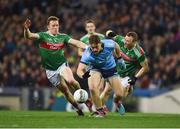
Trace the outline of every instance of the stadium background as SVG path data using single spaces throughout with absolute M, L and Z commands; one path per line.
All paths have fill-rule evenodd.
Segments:
M 138 32 L 140 39 L 140 44 L 146 52 L 149 62 L 150 72 L 147 74 L 136 83 L 136 88 L 137 90 L 126 105 L 128 111 L 138 111 L 133 109 L 134 100 L 131 100 L 137 96 L 144 96 L 149 97 L 154 96 L 150 93 L 155 90 L 156 95 L 175 89 L 179 89 L 180 77 L 180 1 L 176 0 L 133 0 L 135 1 L 127 0 L 58 0 L 49 1 L 47 0 L 0 0 L 0 94 L 2 104 L 0 104 L 0 109 L 12 109 L 4 103 L 2 97 L 7 96 L 9 97 L 8 102 L 13 98 L 17 97 L 20 105 L 17 109 L 26 109 L 30 110 L 39 109 L 52 109 L 52 106 L 56 100 L 56 98 L 62 98 L 60 93 L 51 88 L 50 84 L 46 77 L 45 73 L 41 67 L 40 62 L 40 58 L 38 51 L 30 40 L 25 40 L 23 37 L 23 29 L 22 24 L 28 16 L 32 21 L 31 32 L 46 31 L 46 20 L 50 15 L 54 15 L 60 17 L 60 32 L 66 33 L 74 38 L 79 39 L 86 33 L 84 29 L 84 21 L 88 19 L 94 19 L 96 23 L 97 32 L 105 34 L 106 30 L 111 29 L 118 33 L 123 35 L 132 30 Z M 79 80 L 75 73 L 78 62 L 77 49 L 72 47 L 66 47 L 66 56 L 77 80 Z M 61 109 L 66 103 L 63 99 L 63 103 L 56 105 L 55 109 Z M 83 85 L 84 81 L 80 80 L 82 88 L 87 89 L 87 85 Z

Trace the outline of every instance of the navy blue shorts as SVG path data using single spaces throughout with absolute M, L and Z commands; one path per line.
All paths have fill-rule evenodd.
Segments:
M 103 78 L 105 78 L 105 79 L 113 76 L 118 75 L 116 68 L 116 67 L 113 68 L 105 70 L 94 68 L 90 69 L 96 71 L 97 71 L 101 73 Z

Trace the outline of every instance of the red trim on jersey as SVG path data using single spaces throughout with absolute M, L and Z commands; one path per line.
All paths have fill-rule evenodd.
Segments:
M 121 51 L 120 53 L 122 58 L 127 61 L 130 62 L 131 61 L 130 57 L 129 57 L 124 53 Z
M 120 53 L 122 58 L 126 61 L 129 62 L 133 62 L 137 60 L 132 58 L 131 58 L 121 51 Z
M 41 47 L 39 48 L 43 48 L 51 50 L 59 50 L 63 48 L 64 48 L 64 44 L 62 43 L 55 43 L 57 44 L 45 42 L 41 42 L 39 46 Z
M 140 46 L 140 50 L 139 50 L 141 55 L 145 52 L 143 50 Z

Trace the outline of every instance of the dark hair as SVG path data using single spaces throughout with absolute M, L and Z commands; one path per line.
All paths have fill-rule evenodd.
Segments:
M 100 39 L 98 35 L 91 35 L 89 38 L 89 44 L 91 44 L 95 43 L 96 44 L 100 43 Z
M 88 23 L 93 23 L 95 26 L 95 21 L 90 19 L 88 20 L 86 20 L 84 25 L 86 26 Z
M 137 42 L 138 40 L 138 36 L 136 32 L 129 32 L 126 34 L 128 37 L 132 37 L 133 38 L 133 42 Z
M 50 16 L 47 20 L 47 25 L 49 25 L 50 21 L 59 21 L 59 18 L 55 16 Z

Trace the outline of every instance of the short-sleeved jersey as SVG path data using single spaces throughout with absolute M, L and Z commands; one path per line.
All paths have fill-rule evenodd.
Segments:
M 126 65 L 126 69 L 121 69 L 117 67 L 118 74 L 122 77 L 129 76 L 131 77 L 135 75 L 138 70 L 141 66 L 140 65 L 145 59 L 146 58 L 145 53 L 141 47 L 140 47 L 137 43 L 135 47 L 130 50 L 128 50 L 128 49 L 124 47 L 124 37 L 120 35 L 117 35 L 114 39 L 118 44 L 119 45 L 122 52 L 121 51 L 121 55 L 124 60 Z
M 101 40 L 101 41 L 103 45 L 103 49 L 100 53 L 96 54 L 94 54 L 91 50 L 90 46 L 84 51 L 82 56 L 80 62 L 89 66 L 90 66 L 95 69 L 104 70 L 112 69 L 112 68 L 116 67 L 116 64 L 114 58 L 112 54 L 112 50 L 113 51 L 115 47 L 115 42 L 113 40 L 107 39 L 103 39 L 105 40 Z
M 43 67 L 46 69 L 53 70 L 57 70 L 59 66 L 60 66 L 67 61 L 66 60 L 64 56 L 64 51 L 63 49 L 65 44 L 67 44 L 70 38 L 71 37 L 66 34 L 64 34 L 60 33 L 56 35 L 52 35 L 46 32 L 40 32 L 36 34 L 38 34 L 40 38 L 35 42 L 37 47 L 39 48 L 39 52 L 41 56 Z
M 86 44 L 89 44 L 89 36 L 91 35 L 87 34 L 85 35 L 79 40 Z M 98 33 L 95 33 L 99 36 L 100 40 L 106 39 L 104 38 L 106 37 L 102 34 Z

